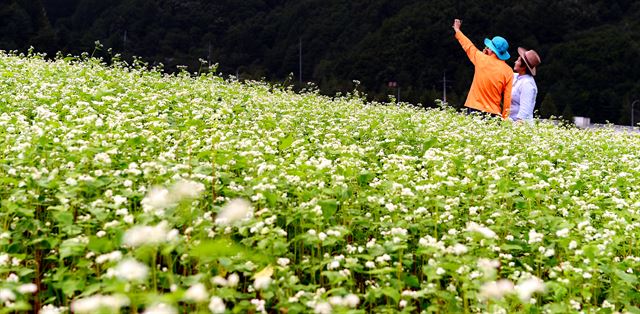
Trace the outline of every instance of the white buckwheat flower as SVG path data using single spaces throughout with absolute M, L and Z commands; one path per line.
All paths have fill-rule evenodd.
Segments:
M 452 253 L 453 252 L 456 255 L 460 255 L 464 254 L 468 252 L 468 248 L 464 245 L 459 243 L 457 243 L 452 247 L 450 248 Z
M 318 302 L 314 307 L 314 313 L 317 314 L 331 314 L 332 312 L 332 305 L 327 302 Z
M 102 152 L 104 153 L 99 153 L 94 156 L 94 161 L 97 161 L 95 162 L 105 164 L 109 164 L 112 162 L 108 153 L 106 153 Z
M 566 238 L 569 234 L 569 228 L 564 228 L 562 229 L 557 231 L 556 234 L 558 237 L 562 238 Z
M 577 242 L 574 240 L 573 240 L 569 243 L 568 248 L 571 250 L 575 249 L 576 247 L 577 249 Z
M 531 229 L 529 232 L 529 238 L 528 243 L 531 244 L 535 243 L 542 242 L 544 235 L 535 231 L 535 229 Z
M 169 193 L 174 201 L 175 202 L 185 199 L 191 199 L 196 198 L 203 192 L 205 188 L 204 184 L 197 182 L 185 180 L 182 180 L 177 182 L 173 185 L 169 191 Z
M 22 294 L 31 294 L 37 292 L 38 288 L 36 284 L 32 283 L 26 283 L 28 284 L 23 284 L 18 287 L 18 292 Z
M 265 306 L 266 302 L 265 300 L 257 299 L 253 299 L 249 302 L 256 307 L 256 311 L 266 314 Z
M 212 283 L 219 286 L 223 286 L 223 287 L 228 285 L 228 281 L 224 277 L 218 276 L 216 276 L 211 279 L 211 281 Z
M 176 314 L 177 310 L 173 307 L 170 305 L 163 303 L 159 303 L 148 308 L 142 313 L 145 314 Z
M 133 259 L 125 259 L 118 264 L 114 269 L 108 269 L 107 275 L 114 276 L 122 280 L 131 281 L 141 281 L 147 278 L 148 272 L 148 267 L 145 265 Z
M 229 275 L 227 279 L 227 283 L 228 287 L 235 287 L 238 285 L 239 281 L 239 276 L 235 273 L 233 273 Z
M 471 222 L 467 223 L 467 228 L 466 226 L 465 231 L 472 232 L 476 232 L 482 234 L 485 238 L 494 239 L 492 238 L 497 238 L 497 234 L 495 232 L 488 228 L 482 225 L 478 224 L 474 222 Z
M 129 305 L 129 300 L 126 296 L 118 295 L 95 295 L 88 297 L 74 300 L 71 304 L 71 311 L 75 313 L 97 313 L 100 309 L 107 310 L 110 312 L 119 312 L 120 308 Z
M 216 219 L 215 223 L 224 226 L 229 225 L 248 217 L 252 214 L 251 204 L 247 201 L 243 199 L 234 199 L 227 203 L 221 210 Z
M 175 235 L 171 235 L 167 221 L 163 221 L 155 226 L 136 226 L 126 231 L 123 237 L 123 245 L 130 247 L 137 247 L 147 245 L 153 246 L 169 241 L 170 235 L 175 238 Z
M 39 314 L 61 314 L 67 311 L 66 310 L 65 308 L 60 308 L 53 306 L 55 305 L 48 304 L 50 305 L 44 305 L 40 310 L 38 313 Z
M 496 269 L 500 266 L 500 262 L 497 260 L 493 260 L 484 258 L 480 258 L 477 263 L 478 266 L 485 274 L 495 272 Z
M 113 197 L 113 199 L 115 206 L 119 206 L 127 202 L 127 198 L 123 196 L 119 195 L 117 195 Z
M 510 280 L 502 279 L 501 280 L 489 282 L 482 285 L 479 296 L 484 300 L 493 299 L 502 299 L 504 295 L 505 295 L 514 291 L 514 285 Z
M 185 293 L 184 298 L 189 301 L 198 302 L 205 302 L 209 297 L 208 293 L 203 283 L 197 283 L 189 288 Z
M 164 209 L 174 205 L 173 201 L 170 197 L 167 189 L 160 187 L 154 187 L 149 190 L 146 196 L 142 199 L 141 204 L 144 212 L 152 212 L 160 216 L 164 215 Z
M 360 301 L 358 296 L 354 294 L 349 294 L 343 297 L 343 304 L 348 307 L 353 308 L 357 307 Z
M 6 289 L 0 289 L 0 302 L 4 302 L 11 301 L 15 300 L 16 296 L 14 292 L 10 290 L 5 288 Z
M 106 262 L 108 262 L 119 261 L 122 257 L 122 253 L 119 251 L 113 251 L 113 252 L 100 255 L 96 258 L 96 263 L 98 264 L 102 264 Z
M 253 285 L 256 290 L 263 290 L 268 288 L 272 281 L 271 275 L 273 274 L 273 267 L 269 266 L 254 275 L 254 283 Z
M 226 311 L 226 307 L 222 299 L 216 296 L 212 296 L 214 297 L 211 297 L 210 302 L 208 307 L 210 311 L 214 314 L 221 314 L 225 312 Z
M 545 287 L 544 282 L 540 279 L 534 276 L 522 282 L 515 286 L 515 289 L 521 301 L 526 302 L 530 299 L 533 294 L 537 292 L 543 292 Z
M 286 267 L 290 262 L 291 261 L 287 258 L 278 258 L 277 263 L 282 267 Z

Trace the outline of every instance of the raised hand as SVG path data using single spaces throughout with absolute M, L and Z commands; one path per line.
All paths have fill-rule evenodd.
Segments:
M 462 25 L 462 20 L 458 19 L 454 19 L 453 26 L 452 24 L 453 29 L 457 32 L 460 31 L 461 23 Z

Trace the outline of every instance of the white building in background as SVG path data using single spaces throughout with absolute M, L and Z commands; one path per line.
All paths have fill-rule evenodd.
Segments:
M 584 117 L 575 116 L 573 119 L 575 125 L 580 128 L 586 128 L 590 127 L 591 123 L 590 122 L 590 118 L 588 117 Z
M 637 127 L 609 124 L 591 124 L 589 117 L 582 117 L 576 116 L 573 119 L 574 124 L 579 128 L 588 129 L 611 128 L 617 132 L 627 132 L 640 133 L 640 129 Z

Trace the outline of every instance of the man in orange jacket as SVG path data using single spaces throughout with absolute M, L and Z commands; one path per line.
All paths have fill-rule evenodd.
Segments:
M 475 47 L 473 43 L 461 32 L 460 28 L 462 21 L 456 18 L 452 26 L 455 31 L 455 36 L 475 68 L 474 78 L 465 103 L 465 107 L 470 108 L 470 111 L 479 111 L 500 116 L 504 119 L 508 119 L 511 102 L 511 96 L 513 77 L 513 72 L 511 68 L 505 61 L 509 59 L 508 44 L 504 38 L 497 36 L 490 40 L 487 37 L 484 42 L 485 48 L 481 51 Z

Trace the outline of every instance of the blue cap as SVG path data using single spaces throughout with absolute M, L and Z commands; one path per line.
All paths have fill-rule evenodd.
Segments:
M 500 60 L 507 60 L 510 58 L 510 54 L 508 53 L 508 49 L 509 47 L 508 42 L 504 38 L 499 36 L 495 36 L 492 40 L 485 38 L 484 42 L 485 46 L 489 48 L 497 55 Z

